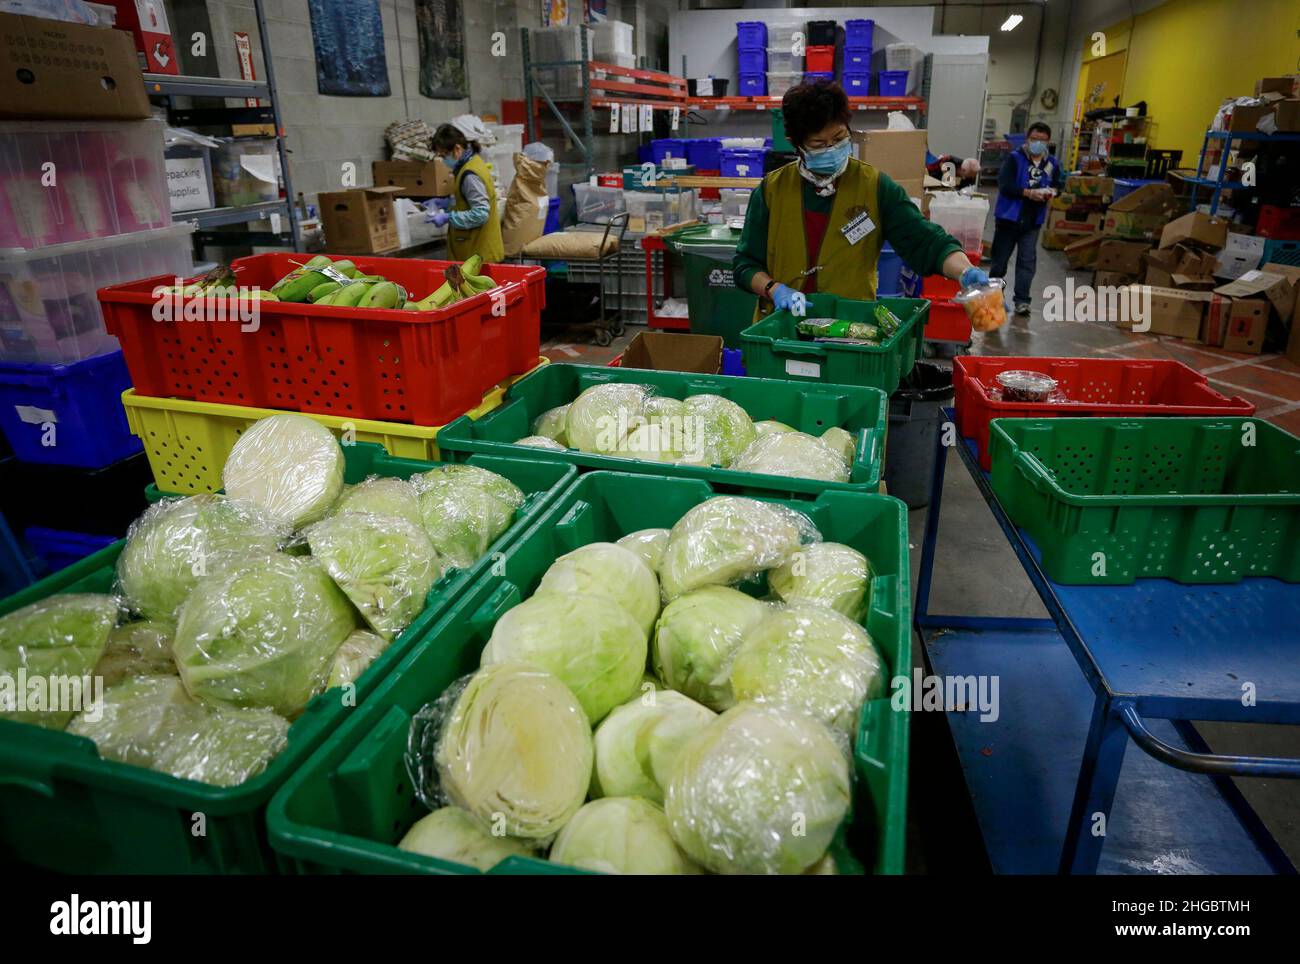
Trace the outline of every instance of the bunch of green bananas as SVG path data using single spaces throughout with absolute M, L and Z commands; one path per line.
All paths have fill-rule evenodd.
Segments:
M 478 255 L 473 255 L 461 265 L 449 265 L 444 274 L 444 284 L 425 298 L 415 304 L 416 310 L 434 310 L 446 307 L 458 301 L 497 287 L 497 283 L 489 277 L 478 273 L 482 267 L 482 258 Z
M 275 301 L 280 299 L 272 292 L 254 288 L 242 288 L 237 285 L 234 271 L 225 265 L 213 269 L 195 281 L 186 284 L 169 286 L 161 290 L 166 294 L 179 295 L 188 298 L 233 297 L 244 299 Z
M 497 287 L 497 282 L 485 275 L 481 275 L 482 258 L 475 254 L 462 265 L 450 265 L 446 270 L 444 284 L 420 301 L 409 300 L 407 291 L 401 286 L 378 275 L 367 275 L 350 260 L 335 261 L 325 256 L 316 256 L 288 273 L 272 287 L 270 295 L 280 301 L 309 303 L 326 306 L 380 309 L 435 310 Z

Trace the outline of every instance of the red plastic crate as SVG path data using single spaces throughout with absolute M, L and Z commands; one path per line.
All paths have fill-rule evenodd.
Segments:
M 1274 205 L 1261 205 L 1256 230 L 1257 236 L 1278 240 L 1300 240 L 1300 208 Z
M 699 196 L 701 200 L 720 200 L 720 189 L 715 187 L 713 188 L 699 188 Z M 703 177 L 719 177 L 721 173 L 720 169 L 698 169 L 695 175 Z
M 958 356 L 954 361 L 954 388 L 958 431 L 962 436 L 977 439 L 982 469 L 990 470 L 989 423 L 994 418 L 1177 416 L 1251 416 L 1256 406 L 1239 397 L 1228 398 L 1211 388 L 1205 375 L 1177 361 L 1165 360 L 983 356 Z M 997 386 L 996 374 L 1013 369 L 1041 372 L 1055 378 L 1070 401 L 1029 403 L 1000 401 L 990 395 L 989 388 Z
M 971 341 L 972 328 L 969 318 L 961 305 L 953 301 L 945 300 L 931 300 L 929 315 L 924 330 L 924 340 L 931 341 L 953 342 L 964 345 Z
M 805 47 L 805 71 L 812 72 L 834 72 L 835 45 L 817 45 Z
M 136 391 L 143 395 L 442 426 L 480 404 L 484 393 L 497 383 L 535 367 L 540 350 L 540 317 L 545 299 L 545 268 L 491 263 L 482 270 L 502 287 L 435 311 L 419 312 L 390 309 L 347 309 L 296 303 L 261 302 L 258 330 L 243 332 L 238 321 L 154 321 L 154 287 L 173 283 L 172 278 L 158 277 L 105 287 L 98 292 L 107 329 L 119 338 Z M 454 262 L 358 256 L 350 258 L 363 272 L 378 274 L 405 287 L 414 299 L 423 297 L 443 283 L 444 269 Z M 276 252 L 238 259 L 232 263 L 239 284 L 266 289 L 312 255 Z
M 938 301 L 952 298 L 959 292 L 960 286 L 958 282 L 939 275 L 929 275 L 922 279 L 921 297 L 934 301 Z M 968 251 L 966 255 L 971 264 L 979 266 L 982 254 L 980 251 Z

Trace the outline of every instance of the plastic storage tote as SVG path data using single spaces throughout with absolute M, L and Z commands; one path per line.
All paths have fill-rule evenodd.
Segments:
M 43 574 L 57 572 L 113 544 L 118 540 L 110 536 L 64 531 L 38 527 L 30 527 L 23 532 L 24 541 L 34 554 L 37 562 L 42 568 Z
M 746 21 L 736 23 L 737 33 L 737 42 L 739 50 L 749 50 L 762 49 L 767 46 L 768 34 L 767 23 L 759 21 Z
M 622 187 L 605 187 L 595 186 L 585 183 L 575 183 L 572 187 L 574 193 L 578 220 L 589 223 L 603 224 L 627 210 Z
M 121 537 L 130 525 L 148 506 L 143 491 L 152 479 L 148 460 L 143 452 L 103 468 L 90 470 L 23 462 L 14 458 L 0 459 L 0 511 L 16 534 L 33 527 Z
M 738 96 L 767 96 L 767 73 L 741 73 L 739 79 Z
M 675 158 L 683 162 L 688 162 L 688 149 L 689 139 L 683 138 L 659 138 L 651 141 L 651 148 L 653 160 L 656 165 L 664 165 L 666 160 L 670 158 Z
M 805 72 L 834 72 L 835 48 L 832 44 L 828 46 L 808 46 L 805 51 Z
M 765 150 L 737 150 L 723 149 L 721 153 L 721 165 L 720 169 L 723 177 L 757 178 L 763 176 L 763 165 Z
M 796 329 L 797 319 L 787 311 L 773 312 L 741 333 L 746 370 L 751 376 L 769 379 L 789 379 L 793 383 L 826 382 L 838 385 L 864 385 L 892 394 L 897 388 L 901 378 L 909 373 L 924 347 L 922 334 L 928 315 L 929 303 L 922 299 L 880 298 L 876 301 L 855 301 L 828 294 L 815 294 L 808 297 L 807 317 L 875 323 L 873 311 L 878 304 L 886 306 L 901 320 L 902 326 L 879 346 L 836 343 L 822 343 L 799 339 Z
M 665 245 L 682 256 L 691 329 L 695 333 L 721 336 L 726 347 L 736 349 L 740 347 L 739 333 L 751 322 L 757 302 L 757 295 L 736 287 L 731 266 L 741 231 L 724 225 L 710 225 L 686 228 L 665 237 Z
M 803 53 L 793 53 L 787 48 L 772 48 L 767 51 L 767 71 L 782 74 L 801 74 L 804 68 L 804 58 Z
M 706 170 L 719 170 L 720 166 L 721 138 L 697 138 L 689 140 L 687 148 L 687 157 L 690 164 L 699 169 Z
M 770 21 L 767 25 L 767 43 L 770 57 L 773 50 L 778 49 L 789 50 L 793 48 L 796 36 L 804 38 L 804 43 L 807 43 L 804 23 L 796 21 Z
M 264 808 L 274 792 L 353 710 L 334 692 L 317 695 L 290 728 L 287 748 L 260 774 L 236 787 L 211 786 L 100 758 L 90 740 L 18 722 L 0 721 L 0 773 L 6 786 L 0 797 L 0 853 L 9 861 L 22 861 L 64 873 L 102 873 L 267 872 L 275 868 L 264 829 Z M 357 706 L 363 706 L 367 697 L 451 603 L 483 576 L 495 557 L 529 527 L 572 480 L 573 468 L 533 461 L 488 458 L 477 463 L 512 480 L 529 495 L 509 530 L 468 570 L 450 570 L 431 588 L 425 610 L 356 681 Z M 111 592 L 116 561 L 125 543 L 121 541 L 1 602 L 0 615 L 60 592 Z M 356 445 L 345 448 L 347 482 L 357 483 L 372 475 L 404 477 L 431 469 L 434 463 L 389 458 L 378 446 Z M 193 835 L 190 827 L 194 813 L 206 814 L 206 835 Z
M 724 219 L 731 220 L 739 219 L 743 221 L 746 214 L 752 193 L 752 189 L 742 189 L 724 188 L 719 191 Z
M 153 287 L 170 279 L 150 278 L 100 291 L 107 328 L 120 338 L 135 388 L 139 394 L 425 425 L 441 425 L 475 407 L 493 385 L 535 367 L 540 349 L 540 316 L 545 297 L 545 267 L 491 263 L 482 270 L 500 286 L 435 311 L 343 308 L 284 302 L 260 302 L 256 332 L 239 319 L 198 324 L 192 321 L 154 321 Z M 359 256 L 351 259 L 359 269 L 398 283 L 420 298 L 441 285 L 448 262 Z M 269 253 L 238 259 L 232 264 L 239 284 L 267 289 L 311 255 L 291 253 Z
M 280 196 L 280 170 L 277 141 L 272 138 L 235 139 L 223 142 L 213 153 L 212 160 L 213 185 L 216 198 L 216 206 L 242 206 L 276 201 Z
M 877 265 L 877 288 L 879 297 L 898 297 L 902 296 L 900 277 L 904 265 L 901 258 L 888 242 L 884 241 Z
M 967 196 L 955 191 L 939 191 L 932 196 L 929 207 L 929 219 L 943 228 L 961 244 L 964 251 L 976 253 L 980 251 L 989 207 L 988 198 Z
M 954 360 L 954 379 L 957 425 L 960 435 L 977 441 L 982 468 L 989 470 L 989 423 L 996 418 L 1183 416 L 1250 416 L 1256 407 L 1241 397 L 1226 397 L 1211 387 L 1205 375 L 1180 362 L 1169 360 L 1083 358 L 961 356 Z M 996 376 L 1010 369 L 1044 373 L 1057 381 L 1061 399 L 1042 402 L 1003 401 Z
M 1289 582 L 1300 582 L 1300 495 L 1300 440 L 1267 422 L 1252 418 L 997 419 L 991 425 L 992 488 L 1013 522 L 1025 530 L 1040 549 L 1043 572 L 1061 584 L 1129 584 L 1139 577 L 1166 577 L 1182 583 L 1234 583 L 1251 576 L 1270 576 Z
M 810 71 L 805 73 L 803 78 L 805 83 L 812 84 L 822 82 L 830 82 L 834 80 L 834 75 L 833 71 L 817 72 Z
M 510 387 L 501 407 L 475 421 L 465 418 L 446 426 L 439 438 L 443 457 L 457 461 L 472 453 L 518 454 L 527 451 L 528 457 L 558 460 L 587 468 L 703 479 L 730 491 L 800 497 L 827 490 L 876 491 L 879 483 L 887 418 L 887 397 L 877 389 L 846 385 L 812 385 L 755 378 L 563 364 L 547 366 Z M 533 421 L 547 410 L 570 402 L 588 387 L 609 383 L 647 384 L 658 394 L 681 399 L 696 394 L 718 394 L 736 403 L 755 421 L 773 419 L 818 437 L 832 426 L 843 427 L 854 436 L 857 445 L 848 483 L 842 483 L 742 472 L 729 469 L 662 463 L 637 458 L 592 454 L 573 449 L 561 451 L 516 446 L 512 443 L 530 434 Z
M 850 19 L 845 22 L 845 47 L 864 47 L 869 48 L 873 46 L 873 37 L 874 21 L 867 19 Z
M 172 223 L 164 161 L 163 120 L 149 119 L 119 122 L 74 121 L 0 122 L 0 248 L 34 248 L 165 227 Z M 48 184 L 51 163 L 56 177 Z
M 788 90 L 802 82 L 803 78 L 802 72 L 794 72 L 790 73 L 769 71 L 766 76 L 767 80 L 768 95 L 774 97 L 783 97 Z
M 950 299 L 930 300 L 930 311 L 924 333 L 925 341 L 944 342 L 965 345 L 971 343 L 972 329 L 970 319 L 962 305 Z
M 905 43 L 891 43 L 884 46 L 884 67 L 887 72 L 897 72 L 911 70 L 916 63 L 922 59 L 923 55 L 919 47 L 913 44 Z
M 276 414 L 275 410 L 142 396 L 128 390 L 120 397 L 130 429 L 144 444 L 155 482 L 162 491 L 183 494 L 217 492 L 222 486 L 222 467 L 240 434 L 260 419 Z M 308 415 L 341 438 L 345 433 L 355 441 L 379 444 L 392 456 L 429 461 L 437 461 L 441 457 L 436 439 L 442 427 L 413 426 L 403 423 L 374 421 L 340 416 Z M 503 383 L 485 394 L 479 406 L 466 414 L 473 420 L 499 406 L 509 383 Z
M 768 68 L 766 49 L 740 49 L 738 53 L 738 73 L 743 74 L 765 73 Z
M 906 95 L 908 87 L 908 70 L 888 70 L 878 72 L 879 96 L 901 96 Z
M 140 441 L 132 436 L 119 400 L 122 392 L 130 388 L 130 378 L 121 351 L 65 365 L 31 364 L 0 362 L 0 427 L 17 457 L 25 461 L 92 469 L 105 467 L 141 450 Z
M 589 28 L 595 59 L 600 60 L 610 55 L 631 55 L 635 53 L 633 43 L 633 24 L 615 20 L 605 20 L 590 24 Z
M 865 47 L 850 47 L 846 46 L 843 51 L 842 64 L 844 72 L 869 72 L 871 68 L 872 50 L 869 46 Z
M 168 280 L 193 274 L 191 235 L 195 228 L 186 222 L 154 230 L 49 246 L 33 250 L 0 250 L 0 361 L 55 363 L 72 362 L 118 350 L 118 341 L 107 330 L 96 291 L 103 286 L 145 277 L 167 276 Z
M 868 71 L 851 71 L 846 67 L 842 73 L 841 84 L 847 95 L 855 97 L 864 97 L 870 95 L 871 80 L 872 74 Z
M 838 34 L 838 22 L 833 20 L 814 20 L 806 23 L 806 42 L 810 48 L 820 46 L 829 46 L 833 48 L 836 43 Z
M 415 796 L 404 762 L 411 718 L 461 677 L 478 669 L 481 652 L 500 616 L 533 592 L 547 567 L 561 554 L 595 541 L 612 541 L 643 527 L 670 527 L 690 509 L 718 493 L 708 484 L 695 480 L 598 472 L 583 476 L 526 535 L 505 552 L 502 563 L 436 625 L 373 696 L 282 788 L 267 811 L 270 840 L 286 867 L 300 872 L 473 874 L 467 866 L 398 850 L 396 845 L 414 822 L 428 812 Z M 853 810 L 829 849 L 841 873 L 899 874 L 904 868 L 910 718 L 885 697 L 867 702 L 861 717 L 853 757 Z M 850 545 L 871 559 L 875 572 L 871 608 L 863 624 L 875 641 L 890 676 L 910 670 L 910 599 L 906 509 L 888 496 L 833 492 L 812 501 L 785 503 L 807 515 L 825 539 Z M 542 859 L 510 857 L 488 872 L 512 874 L 572 872 Z M 761 577 L 741 587 L 761 597 L 767 588 Z
M 695 219 L 697 209 L 697 198 L 694 190 L 666 190 L 653 192 L 643 192 L 625 191 L 625 198 L 629 215 L 628 232 L 647 232 L 661 229 L 667 226 Z

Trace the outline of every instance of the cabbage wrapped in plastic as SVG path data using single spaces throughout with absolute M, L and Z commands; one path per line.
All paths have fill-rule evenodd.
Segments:
M 657 574 L 658 568 L 668 541 L 669 530 L 665 528 L 649 528 L 630 533 L 617 540 L 617 544 L 635 553 Z
M 231 499 L 214 493 L 178 499 L 165 499 L 153 505 L 131 525 L 116 570 L 121 591 L 131 609 L 146 618 L 171 620 L 201 576 L 217 573 L 231 561 L 251 555 L 265 555 L 278 551 L 291 534 L 288 526 L 255 502 Z
M 665 807 L 673 838 L 691 858 L 711 871 L 724 874 L 800 874 L 822 858 L 849 809 L 851 791 L 849 762 L 833 733 L 811 717 L 778 707 L 741 703 L 726 712 L 688 742 L 668 783 Z
M 78 708 L 68 702 L 89 705 L 95 694 L 86 688 L 87 678 L 99 661 L 119 616 L 120 604 L 116 597 L 102 594 L 56 594 L 0 617 L 0 718 L 62 730 Z M 48 685 L 40 693 L 29 686 L 40 677 L 53 684 L 60 677 L 64 684 L 57 693 Z M 18 691 L 18 673 L 24 669 L 29 685 L 23 692 Z
M 593 754 L 590 724 L 572 691 L 560 680 L 536 667 L 512 661 L 485 666 L 413 718 L 407 761 L 422 800 L 434 806 L 449 802 L 467 811 L 486 827 L 500 827 L 509 836 L 542 841 L 557 833 L 582 806 L 590 782 Z
M 667 818 L 656 804 L 633 795 L 595 800 L 584 805 L 556 838 L 549 855 L 550 862 L 599 873 L 630 875 L 667 875 L 700 874 L 700 870 L 675 843 L 671 835 Z
M 566 447 L 562 444 L 549 437 L 538 435 L 533 435 L 518 439 L 512 444 L 554 451 L 567 451 Z
M 730 400 L 718 395 L 700 394 L 685 399 L 683 416 L 685 428 L 681 464 L 729 466 L 757 438 L 753 423 L 743 408 Z
M 715 713 L 686 696 L 671 690 L 657 690 L 640 694 L 612 711 L 594 731 L 595 763 L 590 794 L 591 798 L 637 796 L 661 805 L 666 784 L 683 746 L 693 736 L 716 718 Z
M 842 428 L 833 426 L 822 433 L 821 440 L 841 457 L 847 466 L 851 466 L 855 460 L 856 452 L 856 444 L 854 435 Z
M 328 688 L 354 683 L 365 671 L 390 645 L 390 641 L 368 630 L 357 629 L 339 647 L 334 657 L 331 671 L 327 684 Z
M 139 621 L 119 626 L 110 633 L 102 655 L 92 675 L 103 677 L 103 686 L 110 687 L 123 680 L 140 676 L 177 675 L 177 670 L 172 653 L 172 641 L 175 631 L 174 624 L 158 621 Z
M 687 412 L 685 401 L 668 396 L 652 395 L 645 400 L 644 415 L 648 423 L 671 426 L 678 422 Z
M 242 434 L 227 457 L 222 475 L 225 492 L 230 498 L 251 501 L 265 508 L 276 518 L 298 528 L 325 517 L 344 489 L 344 456 L 340 446 L 328 429 L 311 419 L 298 414 L 278 414 L 260 420 Z
M 801 432 L 771 433 L 758 439 L 741 453 L 732 466 L 734 470 L 789 477 L 813 479 L 834 482 L 847 482 L 850 476 L 848 466 L 839 453 L 821 440 Z
M 352 513 L 366 513 L 383 516 L 390 516 L 404 519 L 418 527 L 423 525 L 415 488 L 407 481 L 399 478 L 373 476 L 356 485 L 348 486 L 335 505 L 331 514 L 335 516 Z
M 532 435 L 549 438 L 557 442 L 563 447 L 567 447 L 568 443 L 565 428 L 569 405 L 562 405 L 550 409 L 543 413 L 534 420 L 531 427 Z
M 860 625 L 830 608 L 811 604 L 799 604 L 770 612 L 747 636 L 735 655 L 730 672 L 735 699 L 797 708 L 852 740 L 855 736 L 863 701 L 881 696 L 885 690 L 885 667 L 871 638 Z
M 249 560 L 224 573 L 201 580 L 181 607 L 173 649 L 182 682 L 194 698 L 236 707 L 265 707 L 292 719 L 326 685 L 336 650 L 356 627 L 354 611 L 346 596 L 328 575 L 319 561 L 308 558 L 278 555 Z
M 869 561 L 864 555 L 851 547 L 839 543 L 821 542 L 800 549 L 784 564 L 769 572 L 768 585 L 776 597 L 786 603 L 805 602 L 829 606 L 855 622 L 862 622 L 869 607 L 873 575 Z
M 625 438 L 618 454 L 625 457 L 648 461 L 665 462 L 677 462 L 682 458 L 685 444 L 683 435 L 672 427 L 654 423 L 646 423 L 636 426 Z
M 644 408 L 651 391 L 646 385 L 619 383 L 605 383 L 587 388 L 570 405 L 566 415 L 565 430 L 568 445 L 583 452 L 621 456 L 626 455 L 624 444 L 629 433 L 645 422 Z
M 754 423 L 756 437 L 760 438 L 769 434 L 778 433 L 795 432 L 794 428 L 784 423 L 773 420 L 762 420 Z
M 672 529 L 659 569 L 662 596 L 666 602 L 705 585 L 729 585 L 781 564 L 805 542 L 820 541 L 820 535 L 807 517 L 787 507 L 737 496 L 719 496 L 699 504 L 683 515 Z
M 463 809 L 448 806 L 434 811 L 421 818 L 410 828 L 397 845 L 401 850 L 472 867 L 486 872 L 503 860 L 513 856 L 535 856 L 534 842 L 512 837 L 494 835 Z
M 313 557 L 321 561 L 330 576 L 357 608 L 369 626 L 386 639 L 393 640 L 423 611 L 429 591 L 442 572 L 442 565 L 424 529 L 401 518 L 363 513 L 349 513 L 330 517 L 309 527 L 305 533 Z
M 714 710 L 722 711 L 735 704 L 730 679 L 731 662 L 748 632 L 762 621 L 770 607 L 738 590 L 722 586 L 708 586 L 679 596 L 665 607 L 656 626 L 652 656 L 655 672 L 665 685 Z
M 636 694 L 646 662 L 647 642 L 642 624 L 619 603 L 607 597 L 577 594 L 540 593 L 512 608 L 499 619 L 481 655 L 481 666 L 505 662 L 522 663 L 544 670 L 568 686 L 578 699 L 591 725 Z
M 515 513 L 525 500 L 523 492 L 509 480 L 495 473 L 471 465 L 448 465 L 410 478 L 419 495 L 419 502 L 424 528 L 438 554 L 455 567 L 468 568 L 486 553 L 488 548 L 514 521 Z
M 660 597 L 658 579 L 650 568 L 637 554 L 622 546 L 608 542 L 597 542 L 582 546 L 556 559 L 543 575 L 535 594 L 588 595 L 602 596 L 616 602 L 638 621 L 648 639 L 659 613 Z

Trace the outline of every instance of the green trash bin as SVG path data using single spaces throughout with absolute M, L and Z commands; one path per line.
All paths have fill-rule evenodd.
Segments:
M 690 320 L 690 332 L 721 336 L 727 348 L 741 348 L 740 332 L 752 324 L 757 298 L 752 292 L 742 291 L 735 286 L 731 264 L 741 231 L 724 225 L 702 225 L 681 229 L 665 237 L 665 245 L 682 256 Z

